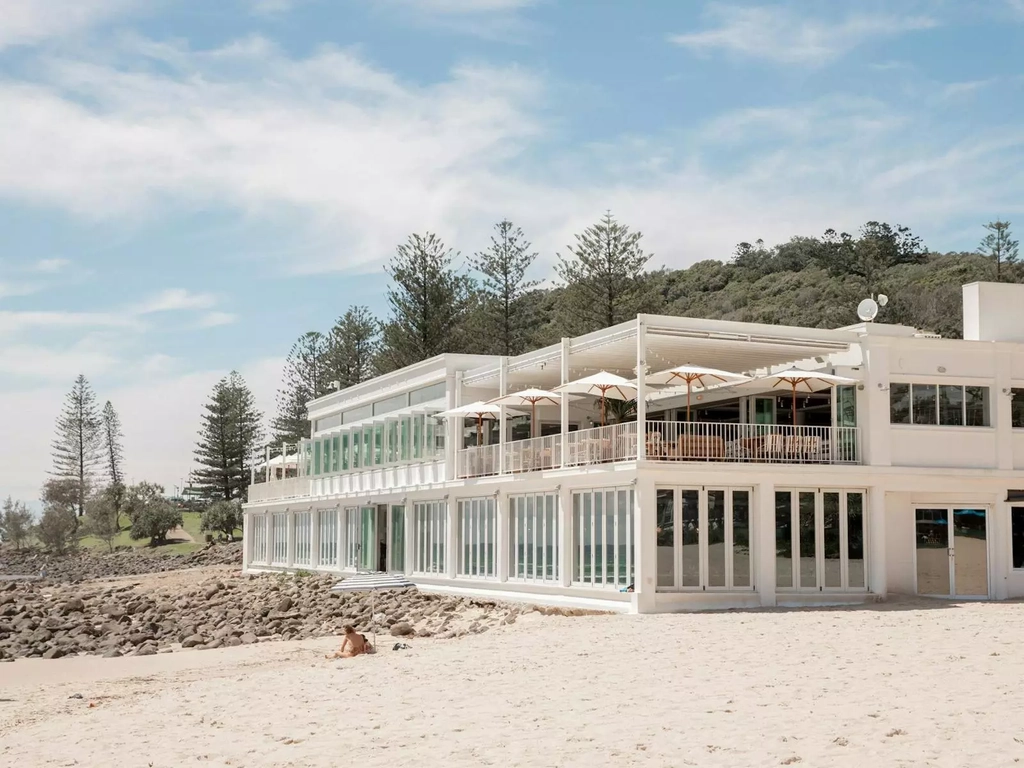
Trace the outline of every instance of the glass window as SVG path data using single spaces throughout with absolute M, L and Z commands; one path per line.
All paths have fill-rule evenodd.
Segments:
M 1024 388 L 1013 388 L 1011 391 L 1012 397 L 1011 406 L 1012 428 L 1024 428 Z
M 408 401 L 408 393 L 403 393 L 398 395 L 375 402 L 372 406 L 372 415 L 379 415 L 397 410 L 406 406 Z
M 699 587 L 701 575 L 699 505 L 699 490 L 681 490 L 682 507 L 681 511 L 682 555 L 683 572 L 682 577 L 682 587 Z
M 383 454 L 384 424 L 376 424 L 373 428 L 373 464 L 378 466 L 383 463 Z
M 357 469 L 362 466 L 361 448 L 362 430 L 352 430 L 351 437 L 352 442 L 351 447 L 351 469 Z
M 853 588 L 864 588 L 866 583 L 865 578 L 864 555 L 864 529 L 863 494 L 858 492 L 847 492 L 847 542 L 848 564 L 848 587 Z
M 509 513 L 510 547 L 509 576 L 534 581 L 559 581 L 558 556 L 560 538 L 557 507 L 557 494 L 538 494 L 533 495 L 509 497 Z M 591 563 L 590 571 L 596 574 L 595 563 Z M 592 546 L 591 553 L 595 551 Z
M 852 385 L 842 385 L 837 387 L 837 426 L 853 427 L 857 426 L 856 387 Z
M 412 453 L 414 459 L 421 459 L 423 456 L 423 441 L 424 421 L 425 417 L 422 415 L 417 415 L 412 418 L 413 433 L 412 442 L 413 449 Z
M 388 553 L 388 570 L 392 572 L 404 572 L 405 568 L 405 510 L 403 505 L 391 505 L 390 533 L 391 541 Z
M 391 420 L 386 423 L 387 439 L 387 460 L 390 464 L 398 460 L 398 420 Z
M 894 424 L 911 424 L 910 406 L 910 384 L 894 383 L 890 385 L 890 422 Z
M 1012 507 L 1011 512 L 1012 565 L 1013 569 L 1019 569 L 1024 568 L 1024 507 Z
M 341 470 L 340 461 L 340 435 L 336 435 L 332 437 L 331 457 L 332 455 L 331 468 L 331 472 L 337 472 Z
M 410 448 L 410 438 L 411 426 L 409 417 L 402 417 L 400 421 L 400 461 L 407 461 L 411 459 Z
M 943 385 L 938 388 L 939 392 L 939 424 L 949 426 L 963 426 L 964 390 L 962 386 Z M 915 391 L 919 388 L 915 384 Z
M 751 587 L 750 523 L 750 492 L 745 490 L 734 490 L 732 494 L 732 512 L 733 524 L 732 529 L 733 539 L 732 543 L 733 555 L 733 587 Z
M 346 471 L 351 467 L 350 444 L 350 434 L 347 432 L 341 434 L 341 470 Z
M 726 587 L 725 521 L 726 517 L 726 490 L 709 490 L 707 494 L 708 517 L 707 524 L 708 582 L 709 587 Z
M 824 570 L 824 587 L 829 588 L 835 588 L 842 587 L 841 515 L 840 510 L 840 494 L 836 492 L 824 492 L 823 497 L 823 548 Z
M 373 431 L 372 427 L 367 427 L 362 430 L 362 440 L 363 440 L 361 461 L 363 467 L 367 467 L 371 466 L 373 461 L 372 446 Z
M 798 496 L 799 504 L 799 588 L 814 588 L 818 587 L 817 576 L 815 492 L 799 492 Z
M 674 500 L 675 493 L 674 489 L 657 489 L 656 494 L 657 556 L 657 585 L 661 587 L 675 587 L 674 569 L 675 565 Z
M 424 457 L 429 459 L 435 457 L 435 432 L 437 428 L 437 423 L 435 418 L 429 416 L 425 418 Z
M 318 475 L 322 474 L 322 441 L 318 439 L 314 443 L 313 475 Z
M 445 397 L 446 393 L 446 383 L 442 381 L 436 384 L 426 387 L 411 391 L 409 394 L 409 405 L 413 406 Z
M 372 417 L 373 413 L 372 403 L 342 412 L 342 423 L 348 424 Z
M 933 425 L 937 423 L 937 385 L 918 385 L 911 386 L 913 423 L 917 425 Z
M 775 495 L 776 558 L 776 579 L 777 587 L 793 588 L 792 516 L 792 493 L 777 491 Z
M 967 426 L 990 426 L 989 387 L 968 386 L 964 388 L 965 422 Z
M 337 414 L 330 416 L 316 420 L 315 427 L 315 431 L 319 432 L 325 430 L 340 426 L 342 422 L 341 414 Z

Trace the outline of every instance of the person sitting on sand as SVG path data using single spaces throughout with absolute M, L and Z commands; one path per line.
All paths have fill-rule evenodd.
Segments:
M 366 653 L 372 652 L 372 647 L 363 635 L 357 633 L 352 625 L 347 625 L 343 627 L 344 636 L 342 644 L 337 652 L 331 655 L 324 657 L 330 659 L 341 658 L 349 658 Z

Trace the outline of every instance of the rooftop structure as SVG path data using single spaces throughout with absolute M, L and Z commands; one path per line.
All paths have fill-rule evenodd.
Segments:
M 649 315 L 515 357 L 443 355 L 310 402 L 311 439 L 267 453 L 265 481 L 251 485 L 245 520 L 245 568 L 252 571 L 308 569 L 346 574 L 368 569 L 403 573 L 424 589 L 642 612 L 728 607 L 856 602 L 901 593 L 997 599 L 1024 595 L 1024 500 L 1017 505 L 1014 488 L 1024 488 L 1024 294 L 1024 286 L 980 283 L 964 286 L 964 340 L 944 339 L 906 327 L 871 322 L 830 330 Z

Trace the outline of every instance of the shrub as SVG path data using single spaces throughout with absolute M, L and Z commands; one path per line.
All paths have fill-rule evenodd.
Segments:
M 213 503 L 202 513 L 201 522 L 201 530 L 217 532 L 226 535 L 228 539 L 233 538 L 234 531 L 242 526 L 242 511 L 241 504 L 236 501 L 221 500 Z
M 120 532 L 120 525 L 118 508 L 120 491 L 118 486 L 112 486 L 89 500 L 86 505 L 86 511 L 84 523 L 84 532 L 95 537 L 107 544 L 109 550 L 113 552 L 113 541 Z
M 2 516 L 0 516 L 0 541 L 11 542 L 16 549 L 21 549 L 28 538 L 31 527 L 32 517 L 25 504 L 19 501 L 14 501 L 9 496 L 4 503 Z
M 136 540 L 150 537 L 152 546 L 158 546 L 166 543 L 167 532 L 183 524 L 182 512 L 165 499 L 160 498 L 149 502 L 141 506 L 137 510 L 130 534 L 131 538 Z
M 42 545 L 47 549 L 56 554 L 63 554 L 74 547 L 77 543 L 77 537 L 78 521 L 74 508 L 56 505 L 48 505 L 44 510 L 36 529 L 36 535 Z

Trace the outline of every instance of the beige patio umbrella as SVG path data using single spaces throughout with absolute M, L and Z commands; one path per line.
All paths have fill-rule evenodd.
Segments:
M 536 426 L 536 407 L 538 403 L 559 404 L 561 397 L 558 393 L 534 388 L 530 388 L 519 392 L 513 393 L 490 400 L 488 403 L 494 405 L 505 405 L 522 406 L 529 405 L 531 409 L 531 436 L 535 436 Z
M 783 384 L 790 386 L 792 391 L 792 401 L 793 425 L 796 426 L 796 401 L 798 389 L 808 392 L 813 392 L 845 384 L 855 384 L 857 380 L 831 374 L 795 369 L 788 369 L 783 371 L 757 377 L 753 381 L 774 381 L 773 388 Z
M 685 384 L 687 388 L 687 422 L 690 422 L 691 400 L 692 393 L 695 388 L 699 390 L 707 389 L 711 384 L 720 383 L 738 382 L 750 378 L 744 375 L 716 369 L 687 364 L 645 376 L 645 382 L 657 385 Z
M 482 445 L 482 424 L 485 419 L 496 420 L 500 417 L 500 406 L 481 401 L 463 405 L 435 415 L 439 417 L 451 418 L 460 417 L 466 418 L 473 417 L 477 418 L 477 445 Z
M 601 399 L 601 425 L 605 427 L 606 417 L 606 398 L 621 400 L 629 400 L 635 397 L 636 386 L 623 377 L 604 371 L 555 387 L 555 392 L 563 391 L 567 393 L 599 395 Z

